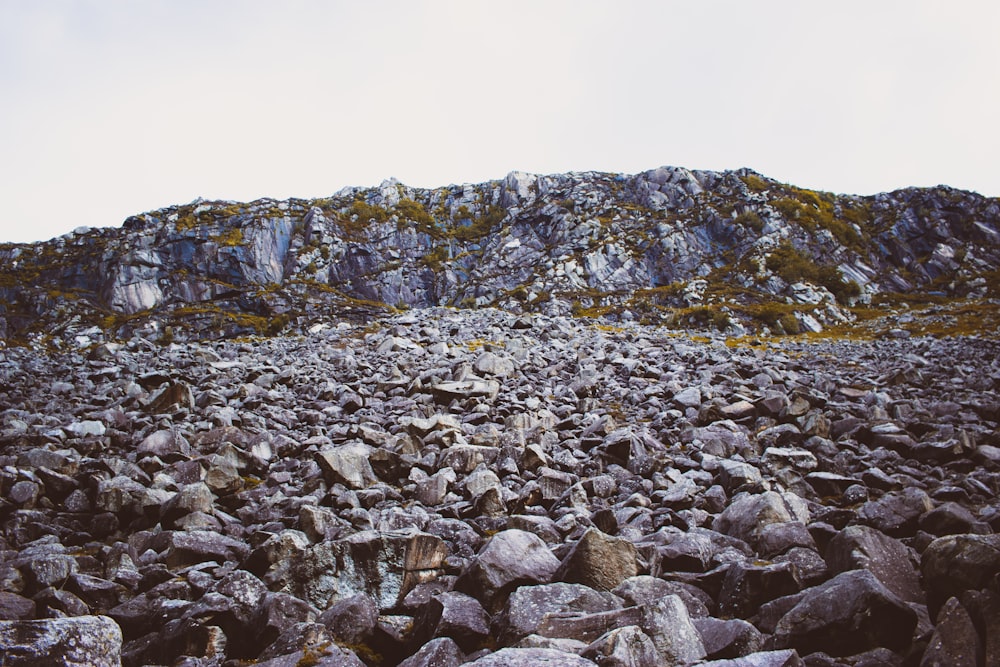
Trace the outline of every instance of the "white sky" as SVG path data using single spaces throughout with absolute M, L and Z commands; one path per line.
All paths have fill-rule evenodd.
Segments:
M 538 173 L 595 170 L 633 173 L 663 165 L 719 170 L 749 166 L 768 176 L 804 187 L 861 194 L 940 183 L 1000 196 L 1000 2 L 963 0 L 714 1 L 466 0 L 0 0 L 0 241 L 44 240 L 82 226 L 117 226 L 131 214 L 192 200 L 327 196 L 347 185 L 376 185 L 389 176 L 419 188 L 495 179 L 514 169 Z

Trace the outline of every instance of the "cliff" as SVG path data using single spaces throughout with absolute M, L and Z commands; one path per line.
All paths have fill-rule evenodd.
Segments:
M 14 339 L 97 325 L 113 334 L 238 335 L 304 328 L 341 319 L 364 319 L 385 310 L 442 305 L 466 307 L 496 306 L 515 312 L 586 315 L 743 332 L 790 333 L 843 324 L 857 318 L 851 307 L 893 304 L 912 296 L 942 300 L 996 298 L 1000 257 L 1000 200 L 946 187 L 912 188 L 866 197 L 811 191 L 773 181 L 751 171 L 713 172 L 664 167 L 634 175 L 589 172 L 541 176 L 515 172 L 496 182 L 418 190 L 389 179 L 376 188 L 346 188 L 322 200 L 260 200 L 249 203 L 199 201 L 129 217 L 120 228 L 82 229 L 41 244 L 0 244 L 0 335 Z

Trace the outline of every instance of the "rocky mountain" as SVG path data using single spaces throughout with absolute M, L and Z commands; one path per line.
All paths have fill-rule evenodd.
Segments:
M 346 188 L 328 199 L 242 202 L 198 202 L 130 217 L 120 229 L 83 229 L 45 243 L 0 245 L 0 335 L 14 339 L 96 325 L 124 336 L 140 330 L 152 337 L 256 334 L 305 329 L 331 318 L 365 317 L 395 309 L 448 305 L 462 308 L 492 306 L 511 311 L 602 316 L 614 320 L 769 333 L 816 331 L 857 319 L 859 305 L 895 307 L 914 296 L 941 301 L 996 299 L 1000 285 L 1000 200 L 949 188 L 909 189 L 867 197 L 834 195 L 781 184 L 748 170 L 721 173 L 664 167 L 632 176 L 589 172 L 546 176 L 512 173 L 502 180 L 423 191 L 389 180 L 377 188 Z M 993 300 L 979 309 L 995 311 Z
M 818 667 L 1000 664 L 1000 360 L 998 292 L 1000 201 L 943 187 L 862 197 L 809 192 L 746 171 L 716 173 L 664 168 L 640 174 L 510 175 L 502 181 L 421 191 L 390 182 L 313 201 L 200 202 L 135 216 L 118 229 L 81 230 L 42 244 L 0 245 L 0 665 L 327 667 L 590 666 Z

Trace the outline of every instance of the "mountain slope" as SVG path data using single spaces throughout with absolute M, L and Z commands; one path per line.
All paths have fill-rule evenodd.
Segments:
M 1000 257 L 1000 200 L 950 188 L 908 189 L 867 197 L 832 195 L 778 183 L 749 170 L 713 172 L 664 167 L 632 176 L 592 172 L 539 176 L 515 172 L 498 181 L 425 190 L 410 188 L 390 179 L 376 188 L 346 188 L 328 199 L 192 203 L 133 216 L 118 229 L 82 230 L 44 243 L 0 245 L 0 334 L 11 339 L 95 324 L 122 334 L 136 331 L 174 335 L 273 333 L 287 326 L 305 327 L 339 318 L 365 318 L 380 310 L 435 305 L 466 307 L 493 305 L 511 310 L 593 315 L 741 331 L 793 332 L 849 322 L 857 316 L 847 306 L 892 301 L 887 295 L 972 299 L 996 298 Z

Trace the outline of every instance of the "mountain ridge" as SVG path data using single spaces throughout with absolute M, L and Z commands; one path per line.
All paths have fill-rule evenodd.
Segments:
M 743 333 L 792 333 L 821 330 L 856 320 L 852 307 L 886 300 L 888 295 L 927 295 L 963 299 L 996 298 L 1000 256 L 1000 200 L 945 186 L 909 188 L 869 196 L 836 195 L 779 183 L 749 169 L 720 172 L 663 167 L 632 175 L 593 171 L 546 175 L 512 172 L 502 179 L 429 189 L 408 187 L 392 178 L 375 187 L 347 186 L 328 198 L 195 202 L 129 216 L 119 228 L 81 229 L 48 242 L 0 245 L 0 334 L 9 339 L 50 331 L 63 322 L 100 327 L 116 334 L 179 332 L 228 336 L 306 328 L 333 318 L 362 318 L 395 308 L 438 306 L 472 307 L 495 306 L 518 312 L 586 315 Z

